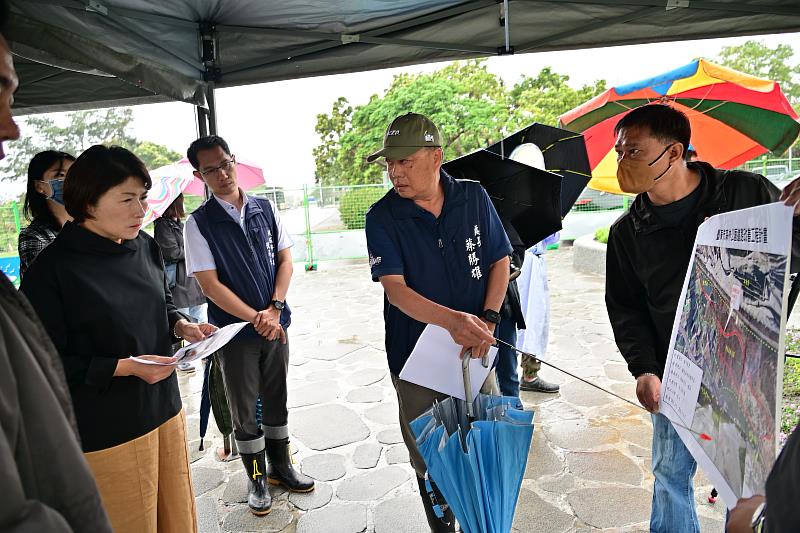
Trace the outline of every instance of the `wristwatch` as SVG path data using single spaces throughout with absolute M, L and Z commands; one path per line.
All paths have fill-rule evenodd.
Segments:
M 760 533 L 763 531 L 763 527 L 766 516 L 765 513 L 765 502 L 762 502 L 756 509 L 753 514 L 751 525 L 753 529 L 754 533 Z
M 495 311 L 490 309 L 486 309 L 483 313 L 483 318 L 487 321 L 497 325 L 501 322 L 501 317 L 499 313 Z
M 271 305 L 274 306 L 277 310 L 282 311 L 285 307 L 285 303 L 284 301 L 276 300 L 272 300 Z

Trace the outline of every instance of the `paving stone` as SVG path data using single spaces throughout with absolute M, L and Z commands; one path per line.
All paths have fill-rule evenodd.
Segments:
M 698 519 L 700 524 L 700 529 L 701 533 L 722 533 L 725 527 L 724 524 L 724 520 L 717 518 L 708 517 L 703 515 L 698 515 Z
M 387 363 L 386 354 L 385 352 L 368 346 L 345 356 L 337 363 L 344 365 L 350 365 L 362 367 L 377 368 L 385 368 Z
M 209 437 L 204 440 L 204 450 L 199 450 L 200 439 L 196 439 L 188 443 L 189 457 L 190 463 L 194 463 L 205 456 L 208 450 L 208 446 L 211 441 L 210 435 L 206 437 Z
M 364 505 L 351 503 L 338 503 L 325 506 L 324 508 L 308 512 L 300 517 L 297 523 L 296 533 L 361 533 L 365 531 L 367 526 L 367 509 Z
M 377 423 L 386 425 L 398 423 L 398 407 L 396 403 L 383 402 L 379 405 L 367 409 L 364 413 L 365 417 L 370 420 Z
M 548 492 L 559 494 L 564 494 L 575 488 L 575 481 L 574 477 L 568 474 L 564 474 L 554 479 L 546 481 L 541 481 L 537 484 L 540 488 Z
M 292 412 L 291 432 L 297 439 L 310 448 L 319 451 L 328 449 L 363 440 L 369 436 L 370 432 L 357 413 L 350 409 L 341 405 L 329 404 L 324 406 L 312 407 Z
M 537 532 L 562 533 L 571 529 L 575 521 L 574 517 L 546 502 L 533 492 L 526 489 L 522 489 L 518 500 L 512 530 L 520 532 Z
M 351 390 L 346 397 L 347 401 L 353 403 L 373 403 L 382 401 L 384 397 L 384 390 L 382 387 L 374 386 Z
M 606 364 L 604 367 L 605 372 L 609 379 L 625 382 L 635 383 L 635 381 L 627 367 L 627 365 L 617 364 Z
M 647 448 L 632 444 L 628 444 L 628 448 L 631 454 L 635 457 L 643 458 L 646 457 L 651 457 L 651 450 L 649 446 Z
M 323 385 L 319 384 L 315 384 L 297 388 L 290 387 L 288 392 L 287 407 L 292 408 L 301 407 L 318 404 L 332 402 L 338 397 L 340 391 L 338 386 L 335 381 L 329 381 Z
M 308 358 L 317 360 L 330 361 L 337 360 L 353 352 L 364 346 L 355 345 L 347 343 L 326 343 L 314 347 L 303 354 Z
M 564 400 L 574 405 L 589 407 L 604 406 L 620 401 L 606 393 L 579 381 L 574 381 L 561 387 L 561 394 Z
M 317 482 L 313 491 L 308 493 L 290 493 L 288 499 L 291 504 L 302 510 L 307 511 L 319 508 L 325 506 L 331 501 L 333 494 L 333 489 L 330 484 Z
M 247 476 L 244 472 L 239 472 L 241 473 L 231 475 L 222 496 L 222 501 L 228 504 L 247 503 L 248 495 L 248 486 L 249 482 Z
M 543 476 L 557 474 L 563 472 L 563 465 L 561 461 L 554 451 L 548 446 L 546 438 L 541 430 L 534 430 L 531 446 L 529 452 L 526 468 L 524 475 L 524 479 L 538 479 Z
M 377 464 L 381 455 L 382 447 L 379 445 L 372 443 L 366 443 L 358 446 L 353 453 L 353 461 L 355 468 L 362 469 L 374 468 Z
M 622 439 L 628 442 L 644 448 L 650 448 L 652 444 L 652 424 L 643 421 L 640 423 L 635 423 L 617 424 L 617 428 Z
M 386 370 L 383 368 L 379 369 L 375 368 L 365 368 L 352 373 L 347 378 L 347 382 L 354 386 L 366 386 L 374 384 L 383 379 L 386 374 Z
M 389 445 L 393 444 L 397 444 L 403 442 L 402 434 L 399 426 L 390 428 L 380 431 L 377 435 L 377 439 L 380 443 Z
M 619 441 L 620 436 L 618 431 L 609 425 L 590 425 L 586 420 L 568 420 L 552 424 L 550 427 L 544 427 L 544 432 L 550 441 L 560 447 L 568 450 L 579 451 L 605 447 Z
M 334 369 L 327 369 L 325 370 L 318 370 L 310 372 L 305 375 L 304 381 L 327 381 L 334 380 L 338 378 L 342 377 L 342 372 Z
M 652 493 L 641 488 L 611 487 L 580 488 L 572 492 L 567 496 L 567 500 L 575 512 L 577 517 L 588 525 L 599 528 L 617 527 L 635 524 L 648 520 L 651 506 Z
M 192 467 L 192 480 L 195 497 L 198 497 L 222 484 L 224 477 L 224 472 L 219 469 L 204 467 Z
M 634 402 L 639 403 L 636 394 L 636 385 L 634 381 L 630 383 L 615 383 L 611 384 L 608 388 L 613 392 L 621 396 Z
M 640 485 L 642 480 L 642 471 L 632 460 L 616 450 L 610 450 L 602 452 L 573 452 L 566 455 L 569 470 L 577 477 L 590 480 L 621 483 L 632 485 Z
M 375 508 L 374 517 L 375 533 L 429 533 L 430 531 L 420 497 L 416 494 L 408 494 L 382 502 Z
M 337 488 L 337 497 L 343 500 L 352 501 L 373 501 L 382 497 L 391 490 L 399 486 L 409 478 L 408 472 L 404 469 L 397 466 L 390 466 L 384 468 L 357 475 L 342 481 Z
M 196 498 L 196 506 L 198 529 L 200 533 L 220 533 L 221 529 L 219 524 L 220 520 L 216 498 L 206 497 Z
M 303 473 L 319 481 L 329 481 L 338 479 L 344 476 L 346 472 L 345 463 L 345 459 L 342 455 L 336 454 L 317 454 L 305 458 L 302 462 L 301 469 Z
M 292 520 L 292 514 L 285 508 L 276 506 L 274 501 L 271 512 L 264 516 L 256 516 L 251 513 L 247 505 L 238 505 L 226 515 L 223 521 L 223 530 L 233 532 L 280 532 L 290 524 Z
M 391 465 L 393 464 L 408 463 L 409 461 L 409 453 L 407 447 L 403 444 L 399 444 L 389 448 L 387 451 L 386 456 L 387 463 Z
M 546 423 L 559 421 L 580 419 L 584 418 L 584 414 L 573 406 L 561 400 L 545 402 L 536 409 L 536 416 L 534 422 L 536 425 L 540 422 Z M 529 402 L 525 402 L 526 408 Z M 546 397 L 552 397 L 551 394 Z
M 294 355 L 290 355 L 289 363 L 291 366 L 295 366 L 295 367 L 304 365 L 308 363 L 308 359 L 307 359 L 303 357 Z

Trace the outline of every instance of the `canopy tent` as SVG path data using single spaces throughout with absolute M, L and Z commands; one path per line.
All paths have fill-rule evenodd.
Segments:
M 690 0 L 381 0 L 341 0 L 334 2 L 311 0 L 10 0 L 11 24 L 7 34 L 23 85 L 16 95 L 15 114 L 181 100 L 211 111 L 203 116 L 214 131 L 213 88 L 483 56 L 703 38 L 799 31 L 800 9 L 796 0 Z

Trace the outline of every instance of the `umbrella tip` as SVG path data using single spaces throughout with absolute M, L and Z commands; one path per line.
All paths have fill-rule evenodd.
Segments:
M 200 440 L 199 451 L 204 451 L 204 441 L 202 437 Z

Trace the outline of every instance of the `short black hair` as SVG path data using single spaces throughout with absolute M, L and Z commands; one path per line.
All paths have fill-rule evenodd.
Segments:
M 197 154 L 201 151 L 212 149 L 218 146 L 230 157 L 231 153 L 227 143 L 223 138 L 216 135 L 210 135 L 208 136 L 202 137 L 192 142 L 187 151 L 187 157 L 190 163 L 195 170 L 199 170 L 199 164 Z
M 687 116 L 682 112 L 670 106 L 661 104 L 648 104 L 634 109 L 626 114 L 615 126 L 613 134 L 617 135 L 622 129 L 639 128 L 646 127 L 652 136 L 664 142 L 680 142 L 683 146 L 683 155 L 687 153 L 691 137 L 691 127 Z
M 152 180 L 143 162 L 132 152 L 120 146 L 95 145 L 83 152 L 69 169 L 64 184 L 64 200 L 66 209 L 76 222 L 80 223 L 91 217 L 89 213 L 89 207 L 96 205 L 102 195 L 112 188 L 123 183 L 130 177 L 135 177 L 141 180 L 145 188 L 149 190 L 152 185 Z
M 60 229 L 57 221 L 50 209 L 46 197 L 36 190 L 36 181 L 42 180 L 44 173 L 56 163 L 62 164 L 66 161 L 74 162 L 76 157 L 66 152 L 47 150 L 36 154 L 28 164 L 26 193 L 23 208 L 25 218 L 30 221 L 34 220 L 55 229 Z

